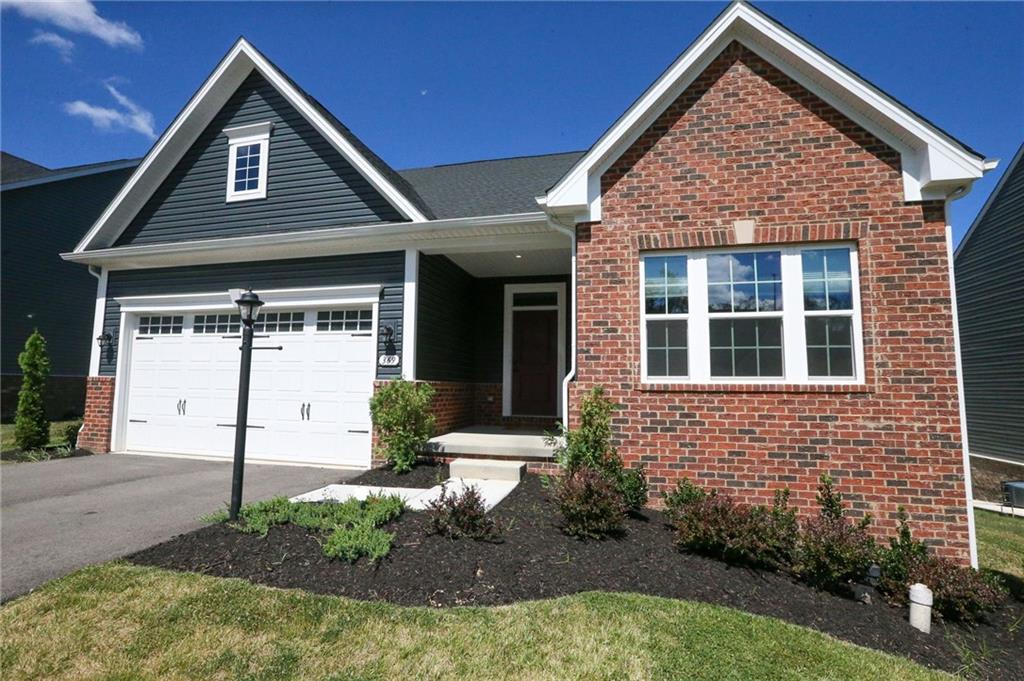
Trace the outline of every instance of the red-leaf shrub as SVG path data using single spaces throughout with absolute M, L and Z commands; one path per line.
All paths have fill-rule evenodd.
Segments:
M 845 517 L 842 505 L 842 495 L 834 490 L 831 478 L 826 475 L 821 478 L 817 499 L 821 508 L 819 516 L 807 520 L 801 529 L 794 566 L 795 573 L 803 580 L 816 587 L 832 591 L 845 592 L 849 590 L 850 583 L 864 577 L 877 556 L 877 548 L 873 538 L 868 534 L 869 516 L 856 523 L 852 523 Z
M 427 503 L 426 510 L 430 519 L 430 525 L 432 532 L 446 536 L 452 539 L 463 537 L 479 540 L 493 541 L 499 538 L 500 534 L 493 519 L 487 515 L 484 503 L 476 486 L 468 486 L 460 493 L 449 493 L 446 487 L 442 486 L 441 493 L 437 498 Z
M 565 476 L 556 485 L 556 501 L 564 519 L 563 529 L 567 534 L 581 538 L 599 539 L 622 532 L 623 516 L 626 510 L 621 494 L 614 485 L 596 470 L 589 468 L 581 468 Z
M 742 564 L 776 569 L 788 566 L 792 558 L 797 532 L 795 512 L 788 508 L 788 491 L 778 491 L 774 505 L 770 510 L 761 505 L 753 506 L 737 502 L 731 495 L 713 492 L 706 494 L 695 494 L 684 488 L 681 494 L 673 499 L 672 515 L 676 532 L 676 544 L 681 548 L 736 564 Z M 688 501 L 681 498 L 689 495 Z

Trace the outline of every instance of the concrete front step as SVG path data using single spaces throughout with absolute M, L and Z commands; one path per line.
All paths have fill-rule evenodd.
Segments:
M 505 460 L 460 458 L 453 461 L 449 464 L 451 477 L 478 480 L 494 480 L 519 482 L 526 467 L 525 462 Z

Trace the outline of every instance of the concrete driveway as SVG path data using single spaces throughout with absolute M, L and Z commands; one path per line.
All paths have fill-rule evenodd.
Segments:
M 224 508 L 230 496 L 231 462 L 134 455 L 111 454 L 34 463 L 4 464 L 0 469 L 0 600 L 5 601 L 25 593 L 50 580 L 90 564 L 118 558 L 202 526 L 199 516 Z M 331 483 L 353 478 L 359 471 L 305 467 L 250 464 L 246 466 L 244 496 L 246 502 L 282 495 L 294 495 Z

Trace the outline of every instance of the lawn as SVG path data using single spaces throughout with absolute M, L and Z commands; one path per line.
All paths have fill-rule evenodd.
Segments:
M 980 566 L 1007 574 L 1020 580 L 1024 580 L 1024 518 L 1017 518 L 977 509 L 975 514 Z
M 64 435 L 64 430 L 67 425 L 75 422 L 75 420 L 70 420 L 66 421 L 54 421 L 50 423 L 50 446 L 67 444 Z M 0 425 L 0 451 L 7 451 L 15 448 L 14 423 L 4 423 Z
M 951 678 L 908 661 L 845 643 L 801 627 L 716 606 L 646 596 L 592 593 L 492 608 L 410 608 L 256 586 L 250 583 L 115 563 L 88 568 L 52 583 L 0 609 L 0 663 L 7 679 L 292 679 L 417 678 L 574 679 L 618 678 L 928 679 Z

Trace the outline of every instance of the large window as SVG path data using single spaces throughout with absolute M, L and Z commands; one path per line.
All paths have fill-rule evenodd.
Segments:
M 229 141 L 228 150 L 229 156 L 226 201 L 231 202 L 265 198 L 267 194 L 269 139 L 272 126 L 269 122 L 240 126 L 223 130 Z
M 641 257 L 641 374 L 645 382 L 850 383 L 863 379 L 855 246 L 843 244 L 824 246 L 754 247 L 678 253 L 652 252 Z

